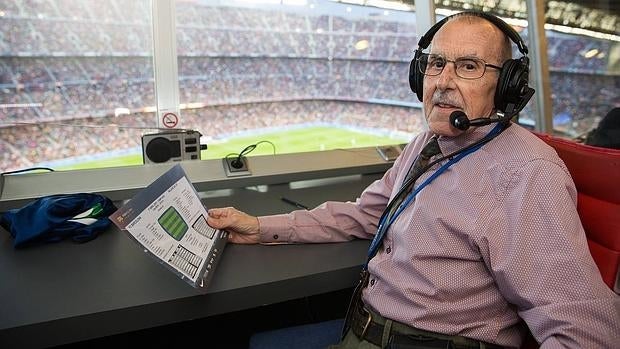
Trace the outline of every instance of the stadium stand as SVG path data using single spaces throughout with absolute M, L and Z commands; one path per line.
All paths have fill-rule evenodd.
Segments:
M 247 115 L 246 125 L 259 128 L 263 125 L 312 123 L 321 122 L 344 126 L 362 125 L 370 129 L 392 125 L 400 133 L 392 119 L 418 112 L 417 100 L 406 85 L 409 62 L 417 42 L 414 17 L 408 22 L 384 16 L 360 17 L 339 14 L 265 10 L 211 5 L 209 1 L 178 1 L 177 6 L 177 30 L 181 103 L 197 103 L 206 107 L 183 111 L 185 126 L 200 130 L 206 137 L 215 137 L 235 128 L 216 129 L 205 125 L 217 124 L 206 118 L 221 117 L 214 110 L 230 109 L 229 115 Z M 141 130 L 116 129 L 112 126 L 85 128 L 58 125 L 136 125 L 154 127 L 154 114 L 144 111 L 156 105 L 150 44 L 151 40 L 148 1 L 103 0 L 99 1 L 53 0 L 28 1 L 10 0 L 5 2 L 0 27 L 0 135 L 0 171 L 31 166 L 37 162 L 132 147 L 139 142 Z M 619 80 L 607 70 L 610 41 L 559 33 L 548 33 L 554 115 L 568 115 L 557 128 L 571 135 L 579 135 L 592 127 L 594 117 L 620 103 Z M 115 116 L 118 107 L 130 110 L 131 115 Z M 421 130 L 415 123 L 405 131 L 413 135 Z M 387 120 L 374 119 L 366 115 L 386 115 Z M 361 103 L 376 100 L 393 105 Z M 289 109 L 302 111 L 300 115 L 289 113 Z M 586 52 L 600 52 L 587 59 Z M 71 139 L 76 146 L 66 144 L 65 139 Z

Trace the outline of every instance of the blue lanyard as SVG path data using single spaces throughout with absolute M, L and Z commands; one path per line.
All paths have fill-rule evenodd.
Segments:
M 368 262 L 374 257 L 388 229 L 391 225 L 398 217 L 402 212 L 413 200 L 418 193 L 451 166 L 466 156 L 480 149 L 487 142 L 481 142 L 480 144 L 459 153 L 438 169 L 428 178 L 410 193 L 407 196 L 392 215 L 384 214 L 380 220 L 376 235 L 371 243 L 368 253 L 368 257 L 363 269 L 367 269 Z M 500 123 L 495 126 L 483 139 L 489 138 L 489 140 L 503 131 L 503 125 Z

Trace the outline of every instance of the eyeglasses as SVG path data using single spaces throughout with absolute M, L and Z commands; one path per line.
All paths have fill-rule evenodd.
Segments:
M 496 69 L 501 70 L 502 68 L 498 66 L 486 63 L 484 60 L 474 57 L 461 57 L 454 60 L 450 60 L 438 54 L 422 54 L 418 59 L 419 63 L 418 68 L 421 73 L 428 76 L 436 76 L 441 74 L 448 62 L 454 63 L 456 75 L 461 78 L 466 79 L 477 79 L 482 77 L 486 71 L 486 67 L 490 67 Z

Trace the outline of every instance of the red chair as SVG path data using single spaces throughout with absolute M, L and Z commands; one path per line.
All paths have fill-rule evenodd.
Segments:
M 554 148 L 567 167 L 575 183 L 578 193 L 578 212 L 586 234 L 590 251 L 606 284 L 617 293 L 620 293 L 620 150 L 595 147 L 548 135 L 534 132 L 540 138 Z M 522 345 L 522 349 L 536 349 L 540 347 L 530 333 Z
M 617 293 L 620 293 L 620 150 L 590 146 L 572 141 L 544 134 L 535 133 L 538 137 L 554 148 L 567 167 L 575 183 L 578 193 L 578 212 L 587 237 L 590 251 L 597 265 L 606 284 Z

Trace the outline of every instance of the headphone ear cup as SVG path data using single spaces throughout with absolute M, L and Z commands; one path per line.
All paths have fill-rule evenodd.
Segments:
M 421 53 L 421 49 L 417 49 L 414 56 L 410 64 L 409 71 L 409 84 L 412 91 L 416 94 L 419 101 L 421 102 L 423 97 L 423 74 L 420 73 L 419 64 L 419 57 Z
M 529 76 L 529 70 L 527 64 L 524 63 L 522 59 L 517 60 L 511 59 L 504 63 L 499 75 L 494 101 L 496 109 L 505 113 L 509 104 L 516 105 L 520 105 L 525 97 Z

